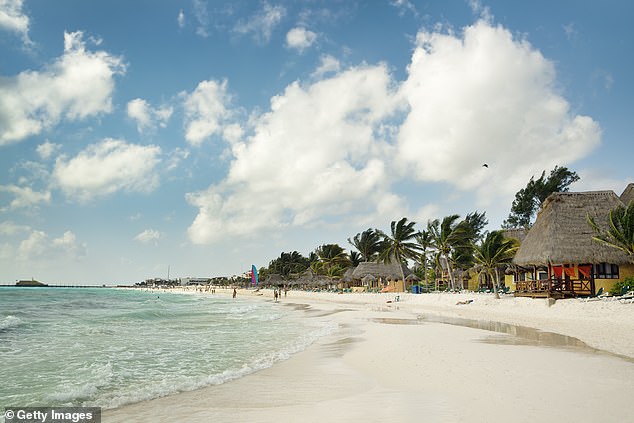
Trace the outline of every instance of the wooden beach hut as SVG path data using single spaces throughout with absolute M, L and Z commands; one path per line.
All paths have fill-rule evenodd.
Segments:
M 544 202 L 534 224 L 526 235 L 512 263 L 529 271 L 529 275 L 523 280 L 516 281 L 515 296 L 554 297 L 558 298 L 595 295 L 600 288 L 610 289 L 616 281 L 634 274 L 634 264 L 631 258 L 619 250 L 600 243 L 591 239 L 595 234 L 587 220 L 588 216 L 595 218 L 598 226 L 606 228 L 609 211 L 624 203 L 613 191 L 594 191 L 570 193 L 572 192 L 553 193 Z
M 392 292 L 403 292 L 406 290 L 408 281 L 407 277 L 413 272 L 406 266 L 401 264 L 403 273 L 405 276 L 405 284 L 402 280 L 401 270 L 397 263 L 361 262 L 352 273 L 352 277 L 353 283 L 359 286 L 365 286 L 366 290 L 378 290 L 389 287 Z M 371 275 L 374 279 L 365 277 Z

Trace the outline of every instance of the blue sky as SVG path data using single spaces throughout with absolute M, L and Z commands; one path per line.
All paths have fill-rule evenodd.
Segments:
M 485 210 L 492 230 L 507 216 L 515 193 L 533 176 L 560 164 L 578 172 L 582 179 L 570 188 L 577 191 L 611 189 L 619 194 L 632 180 L 634 40 L 634 5 L 627 1 L 350 1 L 54 1 L 0 0 L 0 284 L 32 277 L 50 283 L 112 284 L 166 276 L 169 265 L 172 277 L 231 275 L 265 265 L 285 250 L 307 254 L 323 243 L 338 243 L 348 249 L 347 239 L 370 227 L 387 230 L 391 221 L 406 216 L 423 228 L 428 219 Z

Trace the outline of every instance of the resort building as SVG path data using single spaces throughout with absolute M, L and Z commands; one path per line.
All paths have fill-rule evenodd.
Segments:
M 360 291 L 374 291 L 383 290 L 391 292 L 402 292 L 406 291 L 407 287 L 418 280 L 406 266 L 402 264 L 402 271 L 397 263 L 362 262 L 356 267 L 352 273 L 353 290 Z M 405 284 L 403 281 L 403 274 L 405 277 Z
M 588 217 L 592 217 L 601 228 L 607 228 L 608 213 L 618 206 L 624 206 L 624 201 L 634 197 L 634 184 L 629 184 L 620 198 L 613 191 L 571 192 L 553 193 L 545 200 L 533 226 L 521 241 L 521 245 L 513 261 L 515 265 L 512 284 L 516 294 L 520 296 L 537 296 L 560 297 L 596 295 L 599 290 L 609 290 L 618 281 L 634 275 L 634 263 L 633 258 L 620 250 L 592 240 L 595 232 L 588 222 Z

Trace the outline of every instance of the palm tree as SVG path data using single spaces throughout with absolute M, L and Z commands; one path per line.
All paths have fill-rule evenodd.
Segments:
M 328 274 L 332 273 L 332 269 L 344 269 L 350 265 L 350 259 L 344 249 L 337 244 L 323 244 L 315 250 L 315 253 L 318 258 L 318 261 L 312 263 L 311 266 L 315 272 L 328 275 Z
M 446 263 L 447 270 L 452 290 L 457 288 L 452 263 L 463 270 L 471 267 L 473 263 L 473 245 L 481 236 L 481 232 L 483 228 L 487 223 L 485 212 L 479 213 L 476 211 L 467 215 L 461 222 L 457 220 L 461 217 L 456 214 L 444 217 L 442 221 L 436 219 L 432 221 L 428 222 L 427 229 L 432 240 L 432 248 L 436 250 L 437 255 L 436 260 L 442 268 L 442 263 Z
M 452 260 L 457 269 L 461 269 L 463 272 L 474 266 L 474 253 L 473 246 L 482 240 L 482 229 L 488 224 L 485 211 L 480 213 L 476 211 L 466 215 L 465 219 L 458 223 L 455 233 L 452 249 L 453 249 Z M 460 288 L 463 289 L 462 278 L 460 284 Z
M 518 247 L 514 240 L 505 238 L 502 231 L 494 231 L 487 234 L 485 238 L 480 245 L 474 245 L 476 267 L 479 269 L 480 273 L 485 273 L 491 279 L 496 300 L 500 298 L 497 288 L 497 281 L 499 281 L 499 266 L 510 263 Z
M 268 268 L 271 273 L 277 273 L 286 277 L 293 273 L 299 273 L 305 270 L 309 267 L 309 260 L 296 251 L 290 253 L 282 252 L 279 258 L 271 261 Z
M 416 234 L 415 238 L 421 250 L 419 258 L 419 262 L 422 267 L 423 271 L 423 279 L 425 284 L 427 284 L 428 256 L 429 252 L 433 245 L 433 242 L 431 234 L 428 230 L 424 230 Z
M 404 287 L 404 291 L 406 291 L 406 286 L 405 277 L 403 269 L 403 265 L 409 259 L 414 259 L 420 254 L 420 247 L 415 241 L 416 234 L 418 233 L 414 228 L 415 222 L 408 222 L 405 216 L 400 221 L 391 221 L 391 235 L 383 234 L 382 248 L 380 252 L 377 260 L 386 263 L 391 263 L 396 262 L 400 270 Z
M 428 222 L 427 229 L 432 239 L 432 245 L 437 254 L 437 261 L 442 265 L 443 259 L 446 264 L 452 290 L 455 289 L 455 283 L 453 275 L 453 271 L 451 267 L 450 258 L 453 248 L 459 241 L 462 242 L 462 232 L 463 228 L 460 228 L 457 222 L 460 216 L 456 214 L 444 217 L 442 222 L 437 219 Z
M 358 250 L 364 262 L 372 261 L 380 251 L 381 243 L 381 233 L 373 229 L 368 229 L 363 232 L 355 235 L 352 239 L 348 238 L 348 242 Z
M 349 255 L 351 266 L 355 267 L 358 266 L 361 261 L 361 256 L 359 252 L 357 251 L 351 251 L 349 254 Z
M 609 212 L 608 217 L 608 227 L 605 232 L 596 224 L 595 219 L 588 216 L 588 221 L 597 234 L 593 239 L 611 247 L 616 248 L 624 252 L 630 256 L 634 256 L 634 199 L 628 203 L 627 207 L 619 206 Z

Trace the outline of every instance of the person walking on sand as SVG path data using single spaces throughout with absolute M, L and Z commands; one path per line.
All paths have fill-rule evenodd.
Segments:
M 274 291 L 274 301 L 277 302 L 278 300 L 278 293 L 277 289 L 275 290 Z
M 235 288 L 234 287 L 233 294 L 233 298 L 236 298 L 237 292 Z

